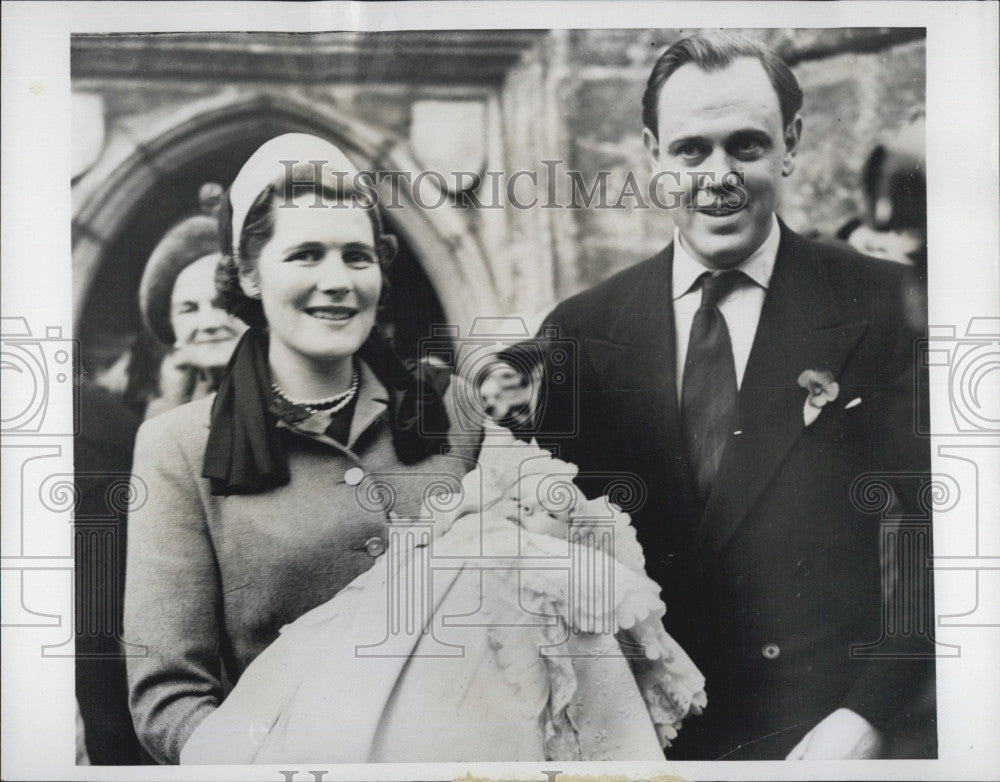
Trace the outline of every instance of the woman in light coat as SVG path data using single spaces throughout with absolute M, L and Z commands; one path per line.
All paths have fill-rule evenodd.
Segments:
M 384 270 L 395 250 L 394 237 L 385 234 L 375 206 L 352 187 L 353 167 L 336 146 L 310 135 L 290 133 L 265 143 L 239 171 L 219 212 L 223 253 L 231 258 L 229 276 L 220 289 L 229 309 L 249 325 L 224 372 L 217 394 L 179 407 L 146 422 L 138 433 L 133 470 L 133 505 L 130 511 L 125 616 L 131 710 L 142 745 L 161 763 L 176 763 L 188 736 L 223 700 L 229 686 L 285 625 L 329 599 L 374 563 L 386 546 L 390 522 L 419 514 L 427 492 L 444 481 L 456 484 L 471 467 L 479 445 L 475 422 L 460 420 L 454 397 L 463 387 L 427 366 L 422 374 L 409 371 L 392 352 L 376 327 L 376 314 L 386 289 Z M 283 161 L 302 161 L 287 169 Z

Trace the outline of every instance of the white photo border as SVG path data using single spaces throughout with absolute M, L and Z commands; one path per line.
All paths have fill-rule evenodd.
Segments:
M 817 3 L 560 2 L 282 3 L 256 2 L 7 2 L 3 3 L 2 206 L 2 314 L 25 317 L 32 325 L 61 327 L 63 337 L 72 336 L 70 166 L 70 33 L 181 31 L 277 31 L 532 28 L 620 28 L 791 27 L 915 26 L 927 29 L 927 151 L 929 271 L 929 324 L 954 327 L 960 336 L 973 316 L 1000 319 L 1000 188 L 998 184 L 998 4 L 970 2 L 901 2 Z M 936 627 L 938 641 L 962 645 L 962 658 L 939 660 L 937 674 L 939 759 L 915 761 L 599 763 L 302 765 L 294 778 L 334 780 L 485 779 L 546 779 L 545 770 L 570 775 L 608 774 L 631 779 L 986 779 L 1000 768 L 997 722 L 1000 712 L 1000 634 L 997 627 Z M 41 657 L 41 647 L 58 643 L 69 631 L 71 574 L 58 564 L 73 555 L 71 530 L 56 530 L 49 570 L 43 561 L 30 574 L 42 605 L 62 605 L 63 626 L 2 628 L 3 719 L 0 724 L 5 779 L 284 780 L 291 767 L 91 767 L 74 765 L 73 658 Z M 17 535 L 27 519 L 18 490 L 18 462 L 27 443 L 4 442 L 2 507 L 4 587 L 19 556 Z M 967 578 L 937 578 L 936 606 L 971 604 Z M 980 476 L 1000 475 L 1000 438 L 985 438 L 975 463 Z M 947 377 L 932 374 L 932 419 L 950 419 Z M 980 521 L 1000 518 L 1000 490 L 990 485 L 979 498 Z M 72 473 L 72 443 L 69 437 L 37 447 L 58 449 L 60 469 Z M 51 399 L 52 415 L 72 416 L 69 394 Z M 952 441 L 944 435 L 933 440 L 935 468 Z M 935 524 L 935 541 L 947 541 L 950 531 Z M 978 601 L 1000 602 L 1000 594 L 979 594 Z

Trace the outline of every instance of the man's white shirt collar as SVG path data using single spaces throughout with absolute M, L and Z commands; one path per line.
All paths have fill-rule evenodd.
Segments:
M 767 290 L 772 276 L 780 242 L 780 229 L 776 215 L 772 213 L 771 229 L 764 241 L 756 251 L 735 267 L 743 272 L 763 289 Z M 675 300 L 689 292 L 699 276 L 709 269 L 695 258 L 684 246 L 678 228 L 674 228 L 673 296 Z

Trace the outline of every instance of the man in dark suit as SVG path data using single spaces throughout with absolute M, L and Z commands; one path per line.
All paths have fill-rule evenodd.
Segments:
M 675 238 L 661 253 L 560 304 L 546 321 L 548 331 L 576 343 L 579 372 L 574 389 L 545 385 L 531 428 L 541 441 L 581 467 L 581 475 L 632 472 L 646 485 L 646 502 L 633 516 L 650 575 L 663 586 L 667 627 L 706 675 L 709 704 L 704 715 L 688 719 L 668 755 L 681 759 L 884 757 L 892 732 L 907 720 L 907 702 L 934 674 L 921 639 L 895 634 L 890 659 L 866 657 L 860 647 L 883 639 L 883 603 L 891 597 L 880 576 L 880 518 L 858 501 L 858 480 L 869 474 L 888 480 L 896 509 L 912 510 L 929 464 L 929 445 L 915 433 L 913 336 L 905 326 L 899 291 L 902 267 L 798 236 L 776 217 L 781 179 L 793 172 L 802 129 L 802 94 L 790 69 L 773 51 L 743 37 L 695 37 L 680 41 L 665 52 L 652 71 L 644 100 L 645 142 L 659 179 L 673 185 L 696 182 L 674 208 Z M 584 491 L 601 492 L 600 479 Z

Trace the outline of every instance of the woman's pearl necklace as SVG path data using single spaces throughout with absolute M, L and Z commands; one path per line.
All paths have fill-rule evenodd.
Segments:
M 359 385 L 359 375 L 356 369 L 352 373 L 351 386 L 345 391 L 334 396 L 319 400 L 303 401 L 294 399 L 285 394 L 276 383 L 272 383 L 272 389 L 276 396 L 288 403 L 305 409 L 312 413 L 317 413 L 323 411 L 334 413 L 340 412 L 353 400 L 357 393 Z

